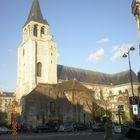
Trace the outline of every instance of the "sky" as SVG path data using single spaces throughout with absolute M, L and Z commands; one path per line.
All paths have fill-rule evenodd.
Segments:
M 134 17 L 131 12 L 131 6 L 132 0 L 39 0 L 40 5 L 42 13 L 44 18 L 48 21 L 49 25 L 50 34 L 53 35 L 55 41 L 57 45 L 58 51 L 58 64 L 105 73 L 111 74 L 121 72 L 129 69 L 128 60 L 127 58 L 122 58 L 122 56 L 131 46 L 135 46 L 135 51 L 130 52 L 131 67 L 136 74 L 140 69 L 140 60 L 138 44 L 138 35 L 137 28 Z M 17 68 L 17 50 L 21 42 L 22 38 L 22 28 L 26 21 L 32 4 L 32 0 L 0 0 L 0 90 L 14 92 L 16 88 Z

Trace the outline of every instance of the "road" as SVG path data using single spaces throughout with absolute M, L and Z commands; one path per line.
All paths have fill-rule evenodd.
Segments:
M 82 131 L 80 132 L 70 132 L 54 133 L 43 133 L 37 134 L 33 133 L 19 134 L 17 138 L 15 138 L 11 135 L 0 135 L 0 140 L 103 140 L 104 133 L 102 132 L 98 132 L 86 131 Z M 121 136 L 118 134 L 114 134 L 114 139 L 112 140 L 119 140 L 117 139 Z

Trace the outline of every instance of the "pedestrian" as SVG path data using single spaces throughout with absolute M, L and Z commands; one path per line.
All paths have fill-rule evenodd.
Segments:
M 104 126 L 105 133 L 104 136 L 104 140 L 113 140 L 112 129 L 112 123 L 109 117 L 106 121 L 106 122 Z

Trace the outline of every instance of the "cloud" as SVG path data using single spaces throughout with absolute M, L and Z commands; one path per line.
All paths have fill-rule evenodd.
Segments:
M 94 62 L 100 61 L 103 57 L 104 55 L 104 50 L 105 49 L 101 48 L 96 51 L 96 52 L 89 54 L 88 59 L 89 61 Z
M 109 42 L 109 38 L 105 37 L 103 38 L 102 38 L 98 41 L 97 42 L 101 44 L 108 43 Z
M 130 47 L 134 45 L 131 43 L 125 44 L 127 43 L 122 43 L 124 44 L 114 46 L 112 49 L 112 52 L 113 54 L 110 60 L 113 61 L 115 61 L 123 57 L 121 56 L 126 52 L 127 52 Z

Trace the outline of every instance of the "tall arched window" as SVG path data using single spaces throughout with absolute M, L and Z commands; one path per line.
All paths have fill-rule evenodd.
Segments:
M 41 34 L 44 34 L 45 33 L 44 28 L 44 26 L 42 26 L 41 29 Z
M 37 65 L 37 76 L 41 76 L 42 69 L 42 65 L 41 62 L 38 62 Z
M 23 47 L 23 57 L 25 55 L 25 51 Z
M 33 35 L 36 36 L 37 36 L 37 24 L 35 24 L 33 30 Z

